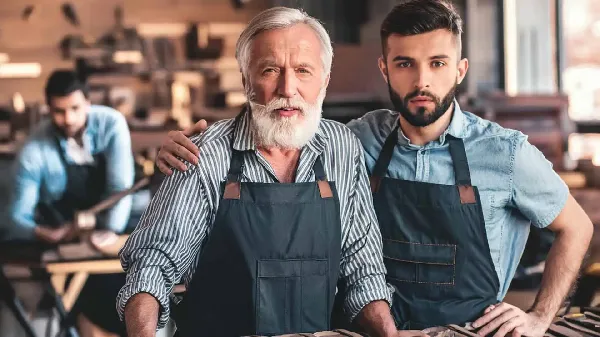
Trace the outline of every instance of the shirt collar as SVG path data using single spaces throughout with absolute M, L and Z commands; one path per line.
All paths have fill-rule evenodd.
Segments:
M 251 128 L 251 113 L 250 108 L 246 105 L 240 113 L 239 119 L 235 126 L 234 132 L 233 147 L 235 150 L 242 151 L 256 150 L 255 138 Z M 322 120 L 316 133 L 305 147 L 307 147 L 315 153 L 319 154 L 323 151 L 327 137 L 323 129 L 324 127 Z
M 439 140 L 439 144 L 444 144 L 448 134 L 457 138 L 462 138 L 465 125 L 465 118 L 464 114 L 461 109 L 459 104 L 455 98 L 453 105 L 453 113 L 450 124 L 444 132 L 440 135 Z M 399 127 L 400 138 L 399 136 L 399 143 L 402 145 L 406 145 L 418 147 L 422 147 L 411 144 L 410 140 L 402 131 Z M 398 118 L 395 123 L 399 123 Z

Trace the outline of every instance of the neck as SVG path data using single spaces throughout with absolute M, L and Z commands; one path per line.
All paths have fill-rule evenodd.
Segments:
M 274 147 L 258 147 L 258 150 L 269 163 L 273 169 L 279 181 L 283 183 L 290 183 L 294 181 L 297 167 L 301 151 L 300 149 L 286 149 Z
M 288 149 L 276 147 L 265 147 L 259 146 L 258 149 L 263 155 L 271 157 L 288 158 L 292 158 L 299 154 L 301 150 L 299 149 Z
M 401 116 L 399 118 L 400 127 L 405 136 L 409 139 L 412 144 L 422 146 L 440 137 L 448 127 L 453 116 L 454 104 L 452 104 L 446 112 L 437 120 L 433 123 L 424 127 L 419 127 L 411 125 L 408 121 Z

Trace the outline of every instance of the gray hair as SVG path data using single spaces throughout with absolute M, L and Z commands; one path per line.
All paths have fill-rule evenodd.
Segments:
M 287 28 L 299 24 L 305 24 L 312 28 L 321 42 L 323 69 L 326 75 L 330 73 L 333 59 L 333 50 L 330 38 L 326 30 L 320 22 L 303 11 L 298 9 L 283 7 L 273 7 L 262 12 L 253 18 L 241 34 L 236 45 L 236 57 L 242 73 L 247 78 L 249 67 L 252 42 L 257 35 L 264 31 Z

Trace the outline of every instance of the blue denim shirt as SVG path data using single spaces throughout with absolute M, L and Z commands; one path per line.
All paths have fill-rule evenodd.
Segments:
M 569 193 L 568 188 L 539 150 L 527 141 L 527 136 L 518 131 L 507 129 L 462 110 L 456 102 L 454 112 L 449 128 L 438 139 L 423 146 L 413 145 L 400 129 L 399 142 L 386 174 L 392 178 L 439 184 L 455 184 L 454 172 L 446 138 L 447 133 L 464 140 L 473 185 L 479 187 L 485 223 L 491 255 L 500 283 L 498 300 L 502 300 L 506 294 L 524 249 L 531 224 L 541 228 L 548 226 L 563 209 Z M 386 138 L 397 124 L 399 113 L 388 110 L 377 110 L 347 124 L 361 140 L 365 151 L 366 163 L 371 174 Z
M 32 132 L 15 159 L 13 170 L 13 179 L 8 208 L 10 228 L 4 228 L 8 239 L 33 239 L 34 235 L 33 230 L 36 225 L 34 221 L 35 208 L 39 201 L 50 202 L 59 200 L 65 190 L 67 182 L 66 170 L 58 151 L 64 151 L 66 160 L 70 160 L 66 150 L 66 139 L 60 138 L 60 150 L 56 145 L 56 133 L 49 119 L 41 122 Z M 107 166 L 107 195 L 132 187 L 134 178 L 134 162 L 131 147 L 131 140 L 127 122 L 123 115 L 112 108 L 101 106 L 92 106 L 88 114 L 87 125 L 83 135 L 83 145 L 94 155 L 102 153 L 106 156 Z M 129 196 L 124 198 L 109 210 L 104 222 L 98 225 L 117 232 L 123 232 L 129 219 L 133 199 Z

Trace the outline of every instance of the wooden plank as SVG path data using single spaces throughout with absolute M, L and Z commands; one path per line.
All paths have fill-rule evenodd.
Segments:
M 55 274 L 51 276 L 51 281 L 52 285 L 57 293 L 57 294 L 62 295 L 65 293 L 66 274 Z
M 68 274 L 78 272 L 85 272 L 91 274 L 99 274 L 122 273 L 123 270 L 119 259 L 113 259 L 109 260 L 84 261 L 72 262 L 64 262 L 48 263 L 46 266 L 46 270 L 50 273 Z
M 85 272 L 80 271 L 75 274 L 64 294 L 62 298 L 63 304 L 68 313 L 72 308 L 88 278 L 89 274 Z
M 590 275 L 596 276 L 600 277 L 600 262 L 598 262 L 590 265 L 590 266 L 586 268 L 585 273 L 585 274 Z

